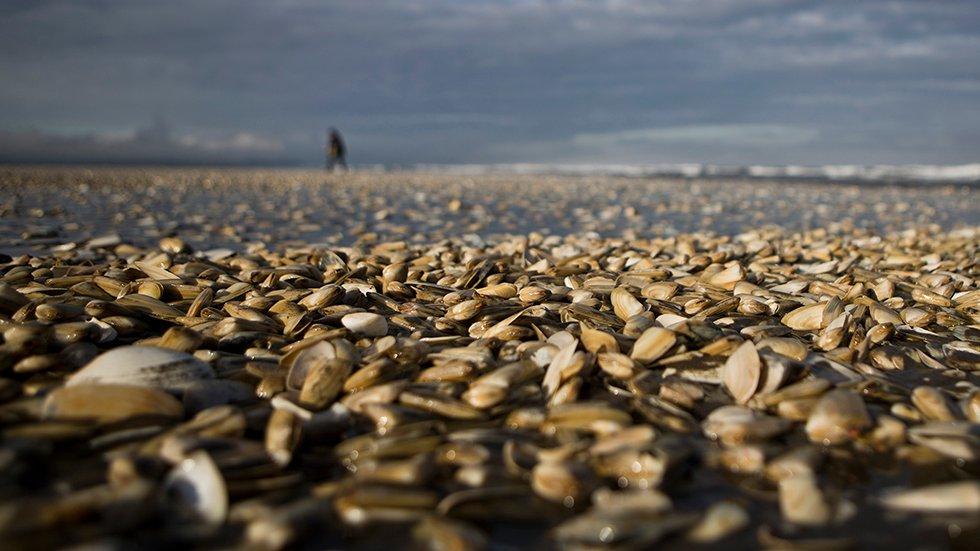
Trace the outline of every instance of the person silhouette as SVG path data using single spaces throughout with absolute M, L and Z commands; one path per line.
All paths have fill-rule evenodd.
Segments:
M 341 165 L 346 171 L 348 167 L 346 161 L 346 146 L 340 134 L 335 128 L 331 128 L 328 132 L 327 146 L 326 151 L 326 169 L 332 171 L 336 167 Z

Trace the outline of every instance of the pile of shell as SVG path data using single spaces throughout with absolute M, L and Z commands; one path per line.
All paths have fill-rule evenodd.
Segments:
M 421 247 L 393 241 L 366 248 L 198 255 L 174 237 L 149 252 L 122 243 L 95 259 L 68 251 L 44 258 L 19 257 L 0 266 L 0 431 L 0 537 L 9 544 L 50 546 L 79 541 L 129 544 L 249 545 L 276 548 L 303 542 L 381 545 L 411 534 L 420 545 L 443 549 L 479 549 L 489 544 L 627 548 L 718 543 L 776 546 L 898 542 L 903 537 L 941 537 L 957 543 L 977 537 L 980 514 L 980 273 L 977 232 L 860 237 L 816 231 L 791 235 L 772 230 L 726 238 L 698 234 L 651 240 L 527 236 L 478 247 L 451 240 Z

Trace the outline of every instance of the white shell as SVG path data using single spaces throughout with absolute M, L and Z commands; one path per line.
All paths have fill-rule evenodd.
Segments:
M 173 350 L 147 346 L 126 346 L 113 349 L 98 356 L 67 380 L 66 386 L 89 384 L 119 384 L 157 388 L 176 393 L 180 393 L 194 381 L 214 378 L 214 374 L 210 366 L 191 355 Z
M 725 386 L 739 404 L 746 404 L 757 390 L 761 379 L 761 365 L 759 356 L 753 343 L 749 340 L 744 342 L 727 360 L 722 369 L 722 375 Z
M 388 324 L 384 317 L 370 312 L 359 312 L 345 315 L 341 321 L 344 326 L 356 334 L 371 337 L 378 337 L 386 335 L 388 330 Z
M 228 513 L 228 501 L 227 490 L 222 475 L 206 451 L 196 451 L 182 461 L 169 473 L 164 486 L 169 497 L 181 504 L 190 508 L 196 517 L 209 524 L 222 524 Z
M 945 483 L 910 489 L 895 490 L 886 494 L 881 498 L 881 502 L 886 508 L 913 511 L 959 513 L 980 513 L 980 482 L 973 480 L 964 480 L 955 482 Z

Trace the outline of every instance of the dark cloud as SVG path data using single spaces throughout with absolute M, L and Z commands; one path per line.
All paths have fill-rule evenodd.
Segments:
M 973 2 L 708 0 L 700 2 L 621 0 L 595 1 L 359 0 L 339 1 L 177 0 L 146 2 L 60 1 L 5 2 L 0 12 L 0 158 L 29 153 L 35 158 L 105 159 L 107 139 L 133 153 L 195 162 L 294 159 L 317 164 L 324 127 L 333 124 L 346 133 L 354 163 L 555 162 L 873 163 L 962 163 L 975 161 L 980 122 L 980 13 Z M 158 116 L 175 128 L 168 139 L 151 144 L 133 129 Z

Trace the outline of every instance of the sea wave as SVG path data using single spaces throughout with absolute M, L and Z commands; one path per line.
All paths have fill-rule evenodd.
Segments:
M 957 165 L 832 165 L 813 166 L 793 165 L 757 165 L 739 166 L 690 163 L 634 165 L 628 164 L 553 164 L 518 163 L 510 164 L 422 165 L 417 165 L 416 169 L 464 174 L 509 173 L 516 174 L 597 175 L 636 177 L 730 178 L 767 179 L 799 179 L 829 181 L 899 183 L 935 183 L 939 184 L 980 183 L 980 163 Z

